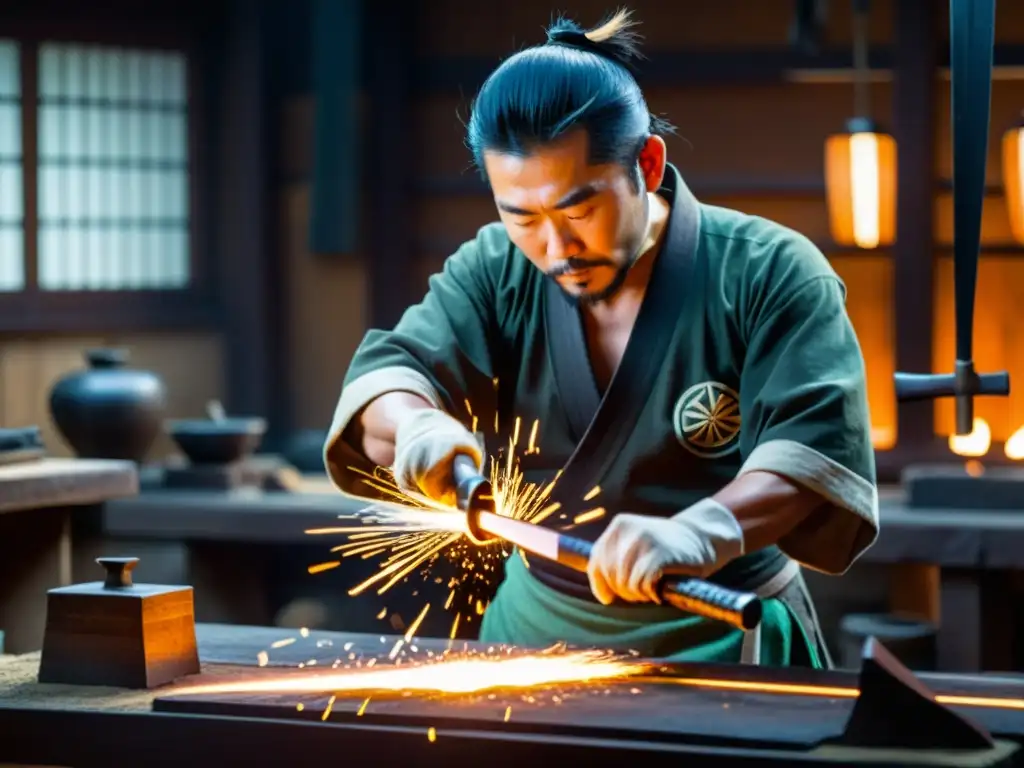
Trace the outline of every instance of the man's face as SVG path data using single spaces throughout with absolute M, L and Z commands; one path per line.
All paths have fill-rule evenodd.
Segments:
M 577 131 L 524 157 L 492 152 L 485 153 L 484 165 L 501 219 L 514 243 L 536 267 L 555 280 L 566 293 L 582 300 L 601 301 L 617 288 L 644 241 L 647 225 L 647 193 L 659 189 L 664 172 L 664 143 L 652 138 L 641 155 L 642 179 L 638 184 L 636 168 L 628 169 L 619 164 L 591 165 L 588 161 L 588 142 L 586 132 Z M 660 153 L 660 158 L 651 163 L 651 152 Z

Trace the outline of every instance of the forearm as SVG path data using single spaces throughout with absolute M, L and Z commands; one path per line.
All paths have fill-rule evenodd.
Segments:
M 378 466 L 392 466 L 395 454 L 395 435 L 398 423 L 412 411 L 436 408 L 433 404 L 423 397 L 409 392 L 395 391 L 380 395 L 369 403 L 351 420 L 344 434 L 344 439 L 349 445 L 358 449 L 365 457 Z
M 732 512 L 744 533 L 744 552 L 752 552 L 775 544 L 792 531 L 825 502 L 821 496 L 774 473 L 762 471 L 753 471 L 745 473 L 727 485 L 711 498 Z

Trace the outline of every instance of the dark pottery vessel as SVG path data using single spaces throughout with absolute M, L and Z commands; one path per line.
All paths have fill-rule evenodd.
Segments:
M 93 349 L 85 353 L 89 369 L 70 374 L 57 382 L 50 394 L 50 412 L 63 437 L 79 457 L 130 460 L 142 463 L 160 432 L 166 408 L 166 390 L 161 378 L 150 372 L 125 368 L 129 353 L 121 349 Z
M 192 419 L 170 420 L 165 424 L 165 430 L 193 466 L 200 465 L 227 465 L 248 457 L 258 449 L 266 431 L 266 421 L 258 417 L 229 417 L 220 419 Z

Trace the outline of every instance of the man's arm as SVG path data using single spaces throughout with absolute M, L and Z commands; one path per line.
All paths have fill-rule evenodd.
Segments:
M 713 496 L 707 497 L 669 519 L 627 514 L 616 515 L 592 549 L 588 573 L 593 594 L 605 604 L 617 597 L 630 601 L 658 600 L 656 587 L 663 572 L 707 576 L 741 555 L 776 544 L 791 557 L 813 569 L 835 574 L 844 572 L 878 535 L 878 511 L 863 359 L 846 311 L 843 286 L 811 246 L 809 252 L 790 255 L 799 270 L 817 269 L 820 273 L 800 281 L 775 280 L 750 292 L 760 300 L 747 325 L 748 335 L 740 382 L 741 447 L 745 460 L 738 476 Z
M 493 397 L 494 364 L 490 350 L 495 326 L 494 288 L 489 274 L 487 261 L 501 245 L 486 227 L 475 240 L 468 242 L 446 261 L 443 271 L 431 277 L 429 290 L 422 302 L 409 308 L 392 331 L 374 330 L 368 332 L 350 364 L 324 448 L 324 462 L 329 477 L 341 491 L 361 496 L 369 493 L 352 466 L 368 472 L 376 466 L 392 466 L 395 459 L 396 430 L 412 413 L 426 409 L 445 411 L 458 421 L 467 416 L 458 409 L 471 397 L 475 410 L 485 414 L 489 407 L 486 397 Z
M 776 474 L 760 471 L 750 471 L 741 475 L 717 493 L 712 498 L 731 512 L 736 519 L 743 533 L 744 551 L 751 552 L 776 544 L 800 525 L 810 515 L 824 503 L 819 494 Z
M 795 285 L 774 285 L 750 320 L 746 359 L 741 373 L 741 449 L 745 458 L 738 478 L 714 497 L 735 514 L 747 538 L 745 552 L 775 542 L 793 558 L 812 568 L 834 574 L 843 573 L 876 538 L 879 528 L 873 447 L 871 443 L 863 356 L 845 308 L 845 290 L 834 273 L 815 275 Z M 812 260 L 817 253 L 795 254 Z

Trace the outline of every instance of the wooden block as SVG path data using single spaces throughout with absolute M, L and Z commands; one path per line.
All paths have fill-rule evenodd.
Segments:
M 137 558 L 98 558 L 108 570 L 107 580 L 50 590 L 47 601 L 47 617 L 39 675 L 39 682 L 111 686 L 131 688 L 153 688 L 183 676 L 198 673 L 200 668 L 196 643 L 192 587 L 136 584 L 131 583 L 130 571 L 138 562 Z

